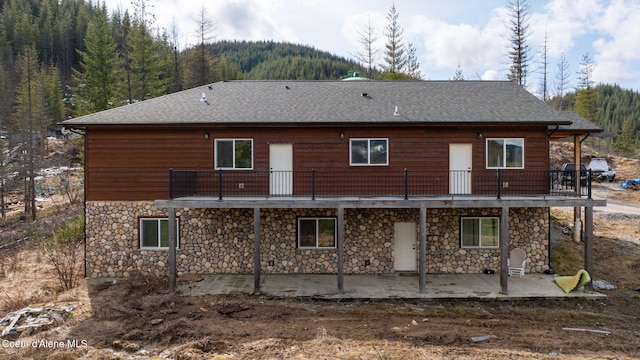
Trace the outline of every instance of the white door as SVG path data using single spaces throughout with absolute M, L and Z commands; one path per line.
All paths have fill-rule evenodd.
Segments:
M 471 194 L 472 149 L 472 144 L 450 144 L 449 157 L 450 168 L 449 183 L 449 193 L 453 195 L 460 194 Z
M 270 174 L 270 195 L 292 195 L 293 183 L 293 169 L 292 148 L 292 144 L 271 144 L 269 148 Z
M 417 271 L 417 253 L 416 249 L 417 237 L 417 227 L 415 222 L 396 222 L 394 225 L 394 267 L 395 271 Z

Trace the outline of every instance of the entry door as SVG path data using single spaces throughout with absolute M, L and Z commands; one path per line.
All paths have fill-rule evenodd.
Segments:
M 460 194 L 471 194 L 471 182 L 472 160 L 472 144 L 450 144 L 450 149 L 449 153 L 450 157 L 449 162 L 450 166 L 449 181 L 449 193 L 453 195 Z
M 394 267 L 395 271 L 417 271 L 417 253 L 416 249 L 417 235 L 417 227 L 415 222 L 396 222 L 394 225 Z
M 292 144 L 271 144 L 269 148 L 270 170 L 270 195 L 292 195 L 293 183 L 293 169 L 292 148 Z

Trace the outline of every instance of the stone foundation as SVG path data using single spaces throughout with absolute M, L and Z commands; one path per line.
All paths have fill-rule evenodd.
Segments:
M 135 274 L 165 276 L 168 272 L 168 250 L 140 249 L 139 218 L 153 216 L 168 217 L 167 210 L 154 208 L 152 202 L 87 202 L 86 207 L 87 276 L 92 277 L 129 277 Z M 179 220 L 180 243 L 177 252 L 177 274 L 253 273 L 253 209 L 176 209 L 176 215 Z M 337 216 L 336 209 L 261 209 L 261 268 L 264 273 L 337 273 L 337 249 L 297 249 L 297 217 Z M 344 273 L 394 273 L 394 222 L 419 222 L 419 209 L 345 209 Z M 500 249 L 463 249 L 460 245 L 460 216 L 499 216 L 501 209 L 427 209 L 427 273 L 480 273 L 486 268 L 500 270 Z M 512 208 L 510 212 L 509 236 L 510 248 L 519 247 L 525 250 L 530 261 L 527 265 L 527 272 L 541 272 L 548 268 L 548 217 L 545 208 Z

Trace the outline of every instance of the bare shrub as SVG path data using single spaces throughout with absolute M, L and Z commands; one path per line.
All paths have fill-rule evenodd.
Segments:
M 26 295 L 25 295 L 23 291 L 18 291 L 10 293 L 3 291 L 2 297 L 0 301 L 0 309 L 7 312 L 16 310 L 21 309 L 29 305 L 32 299 Z
M 64 225 L 55 231 L 54 236 L 44 245 L 45 256 L 54 267 L 61 286 L 64 290 L 69 290 L 76 286 L 80 273 L 82 263 L 83 253 L 84 221 L 84 216 L 80 217 Z

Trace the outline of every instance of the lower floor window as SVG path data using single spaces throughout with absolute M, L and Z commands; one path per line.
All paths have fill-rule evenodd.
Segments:
M 140 247 L 144 249 L 165 249 L 169 247 L 168 218 L 140 218 Z M 176 247 L 179 247 L 179 232 L 178 219 L 176 219 Z
M 499 218 L 495 217 L 465 217 L 461 219 L 461 229 L 462 247 L 477 248 L 485 248 L 483 247 L 494 248 L 499 246 Z
M 321 218 L 298 218 L 298 248 L 336 248 L 336 218 L 329 218 L 323 217 Z

